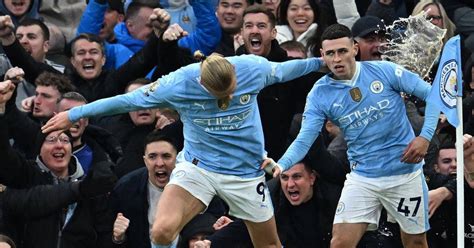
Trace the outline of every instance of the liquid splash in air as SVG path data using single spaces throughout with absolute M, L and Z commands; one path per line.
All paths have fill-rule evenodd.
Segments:
M 401 18 L 385 28 L 385 32 L 387 39 L 387 44 L 380 47 L 381 56 L 383 60 L 387 60 L 396 63 L 417 74 L 422 78 L 427 78 L 431 68 L 436 62 L 443 47 L 442 40 L 447 31 L 438 27 L 427 20 L 425 11 L 420 14 L 406 18 Z

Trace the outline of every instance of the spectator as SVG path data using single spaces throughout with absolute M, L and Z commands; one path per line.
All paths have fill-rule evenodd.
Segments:
M 69 130 L 72 139 L 73 153 L 78 159 L 83 169 L 85 174 L 87 174 L 95 157 L 106 157 L 111 161 L 115 163 L 122 157 L 122 150 L 117 140 L 111 134 L 100 128 L 89 124 L 89 120 L 86 117 L 73 124 L 73 125 Z M 66 111 L 74 107 L 87 104 L 87 100 L 83 96 L 76 92 L 67 92 L 61 96 L 61 97 L 58 101 L 58 111 Z
M 116 218 L 114 225 L 113 242 L 128 247 L 151 247 L 151 242 L 149 234 L 155 218 L 157 203 L 165 186 L 168 182 L 172 172 L 175 167 L 177 151 L 173 140 L 165 136 L 161 136 L 156 133 L 150 133 L 145 140 L 145 149 L 143 157 L 146 167 L 140 168 L 121 178 L 112 192 L 110 202 L 110 207 L 113 214 Z
M 123 45 L 135 53 L 139 51 L 145 44 L 149 37 L 152 33 L 152 27 L 148 24 L 148 20 L 153 11 L 152 9 L 162 7 L 158 4 L 152 5 L 136 2 L 132 2 L 128 8 L 125 14 L 125 18 L 124 22 L 119 23 L 115 26 L 114 30 L 117 42 Z
M 104 236 L 110 237 L 110 232 L 106 226 L 111 225 L 105 213 L 105 198 L 95 199 L 88 198 L 109 192 L 114 183 L 114 176 L 110 170 L 110 164 L 102 158 L 96 158 L 93 168 L 87 183 L 81 183 L 78 188 L 79 192 L 84 198 L 74 203 L 60 206 L 56 204 L 57 199 L 55 195 L 48 195 L 49 205 L 38 207 L 36 201 L 26 201 L 32 199 L 29 195 L 6 191 L 4 213 L 17 223 L 23 223 L 22 234 L 22 241 L 25 247 L 77 247 L 78 243 L 83 247 L 105 247 Z M 3 115 L 0 119 L 1 132 L 0 137 L 0 153 L 5 162 L 2 166 L 2 175 L 1 180 L 4 184 L 13 188 L 22 189 L 45 184 L 61 184 L 61 182 L 72 182 L 82 178 L 84 172 L 77 160 L 72 154 L 71 138 L 68 133 L 60 131 L 44 134 L 38 134 L 37 142 L 38 156 L 35 160 L 26 160 L 10 147 L 8 139 L 8 126 Z M 1 83 L 11 90 L 2 95 L 0 103 L 4 104 L 12 94 L 14 87 L 10 80 Z M 91 177 L 100 177 L 93 184 L 90 183 Z M 54 209 L 48 208 L 51 206 L 58 206 Z
M 18 26 L 19 22 L 26 18 L 36 19 L 40 19 L 40 16 L 38 12 L 40 1 L 30 0 L 23 1 L 18 3 L 17 1 L 13 0 L 5 0 L 0 2 L 0 11 L 1 15 L 11 15 L 15 26 Z
M 114 28 L 116 25 L 124 20 L 123 9 L 121 2 L 117 1 L 109 1 L 109 5 L 106 0 L 91 0 L 88 4 L 83 14 L 77 30 L 77 35 L 84 33 L 89 33 L 98 35 L 101 39 L 105 41 L 106 61 L 104 67 L 108 69 L 114 68 L 118 68 L 128 60 L 134 53 L 124 45 L 117 42 L 116 36 L 114 32 Z
M 77 91 L 83 95 L 88 101 L 92 101 L 101 98 L 118 94 L 124 91 L 126 84 L 134 78 L 144 75 L 151 70 L 156 63 L 156 54 L 157 38 L 155 35 L 140 52 L 136 54 L 125 64 L 116 71 L 103 70 L 102 66 L 105 62 L 104 46 L 102 42 L 97 36 L 84 34 L 75 38 L 71 43 L 71 63 L 74 70 L 65 72 L 77 88 Z M 13 65 L 21 67 L 25 72 L 25 78 L 29 81 L 34 81 L 39 74 L 46 70 L 54 70 L 49 66 L 35 61 L 27 54 L 23 52 L 23 48 L 19 44 L 12 32 L 13 27 L 9 16 L 0 16 L 0 31 L 3 35 L 0 39 L 6 53 Z M 160 31 L 155 32 L 161 35 Z
M 180 238 L 177 247 L 180 248 L 195 248 L 196 242 L 206 240 L 208 236 L 213 234 L 215 231 L 213 228 L 213 224 L 217 221 L 216 217 L 209 213 L 204 213 L 196 216 L 184 227 L 180 234 Z
M 183 144 L 182 129 L 182 122 L 178 119 L 174 120 L 169 118 L 158 109 L 142 109 L 144 110 L 134 111 L 124 115 L 120 115 L 118 120 L 109 120 L 111 128 L 109 130 L 116 135 L 120 142 L 124 152 L 128 156 L 125 156 L 119 161 L 115 170 L 116 175 L 120 178 L 130 172 L 145 166 L 143 158 L 143 143 L 147 135 L 155 129 L 162 134 L 173 138 L 179 152 L 182 148 Z M 125 92 L 127 93 L 152 82 L 150 80 L 141 78 L 130 82 L 130 83 Z
M 53 67 L 57 72 L 64 72 L 64 66 L 57 64 L 50 60 L 46 59 L 46 55 L 49 50 L 50 44 L 49 42 L 50 38 L 50 33 L 48 27 L 41 21 L 36 19 L 24 18 L 19 24 L 15 32 L 15 34 L 19 42 L 27 53 L 31 55 L 33 59 L 37 62 L 45 63 Z M 21 81 L 17 87 L 17 91 L 16 104 L 18 108 L 22 108 L 21 101 L 27 98 L 35 95 L 35 87 L 34 82 Z
M 290 40 L 296 40 L 306 46 L 308 45 L 308 39 L 316 33 L 318 23 L 319 8 L 315 1 L 301 0 L 284 0 L 280 2 L 279 14 L 281 25 L 276 26 L 278 35 L 276 37 L 279 43 L 281 43 Z
M 434 170 L 425 169 L 428 188 L 430 222 L 431 228 L 428 232 L 427 235 L 429 247 L 454 247 L 455 243 L 448 241 L 456 238 L 454 237 L 448 237 L 453 235 L 451 228 L 456 225 L 456 219 L 452 213 L 456 211 L 455 206 L 452 199 L 456 192 L 456 180 L 455 176 L 456 170 L 456 151 L 454 143 L 446 142 L 441 144 L 439 148 L 436 151 L 434 164 L 428 165 L 434 167 Z
M 279 46 L 287 52 L 288 57 L 299 58 L 306 58 L 307 56 L 307 50 L 305 46 L 299 42 L 295 41 L 288 41 L 281 43 Z
M 444 8 L 438 1 L 432 0 L 423 0 L 418 3 L 413 10 L 412 15 L 416 15 L 422 12 L 422 11 L 426 12 L 426 18 L 434 25 L 442 29 L 446 29 L 446 33 L 441 41 L 445 44 L 449 39 L 453 37 L 456 30 L 456 26 L 454 24 L 449 18 L 446 13 Z M 440 61 L 434 61 L 434 62 L 429 73 L 429 81 L 433 80 L 436 74 L 437 70 L 439 66 L 438 63 Z
M 454 36 L 454 34 L 456 27 L 453 22 L 449 19 L 443 6 L 438 1 L 432 0 L 423 0 L 418 2 L 413 10 L 412 15 L 417 15 L 422 11 L 426 12 L 427 18 L 429 20 L 435 25 L 442 29 L 446 29 L 446 33 L 443 39 L 443 44 L 446 44 L 447 40 Z
M 314 81 L 323 75 L 318 73 L 311 73 L 310 75 L 295 79 L 290 83 L 273 85 L 262 90 L 258 96 L 258 102 L 265 140 L 265 147 L 269 157 L 281 157 L 286 147 L 292 118 L 295 114 L 303 112 L 304 101 Z M 276 19 L 270 11 L 259 5 L 254 5 L 247 8 L 243 14 L 243 23 L 241 36 L 245 44 L 236 51 L 236 55 L 247 54 L 261 55 L 271 61 L 279 62 L 291 60 L 286 51 L 282 49 L 276 40 Z M 274 123 L 281 123 L 275 127 Z
M 355 22 L 352 28 L 352 34 L 359 47 L 359 51 L 358 55 L 360 61 L 381 60 L 381 52 L 380 50 L 381 46 L 387 43 L 387 38 L 385 35 L 385 25 L 381 19 L 375 16 L 363 16 Z
M 38 120 L 30 118 L 27 114 L 19 111 L 12 104 L 12 100 L 8 99 L 6 107 L 6 116 L 7 120 L 10 125 L 10 132 L 15 142 L 15 147 L 25 154 L 27 158 L 33 158 L 37 155 L 30 137 L 34 137 L 39 130 L 43 121 L 50 118 L 56 111 L 63 109 L 68 109 L 72 106 L 83 104 L 87 102 L 82 96 L 71 92 L 74 88 L 66 76 L 46 72 L 37 78 L 37 89 L 38 95 L 34 100 L 33 117 L 38 118 Z M 75 124 L 71 130 L 73 141 L 74 154 L 78 156 L 86 172 L 90 166 L 92 160 L 93 150 L 97 153 L 102 153 L 113 161 L 117 161 L 122 154 L 119 144 L 112 136 L 100 128 L 91 126 L 85 129 L 88 123 L 85 119 Z M 15 68 L 7 73 L 7 77 L 14 78 L 18 76 L 22 76 L 22 72 Z M 90 145 L 85 147 L 82 139 L 84 130 L 87 130 L 83 140 Z
M 149 234 L 155 218 L 157 205 L 164 188 L 168 183 L 172 172 L 175 167 L 177 151 L 175 142 L 171 137 L 163 136 L 156 131 L 149 134 L 144 141 L 145 149 L 143 157 L 146 167 L 139 168 L 120 179 L 111 195 L 110 206 L 113 213 L 117 217 L 115 221 L 113 239 L 114 243 L 120 244 L 124 247 L 151 247 L 151 242 Z
M 11 137 L 15 142 L 15 147 L 24 154 L 27 158 L 32 159 L 36 156 L 33 142 L 31 142 L 31 137 L 35 137 L 43 122 L 52 117 L 55 112 L 57 112 L 57 102 L 64 93 L 74 90 L 74 87 L 68 78 L 59 74 L 44 72 L 37 78 L 35 82 L 37 86 L 35 91 L 35 95 L 31 115 L 24 112 L 20 112 L 15 105 L 15 98 L 9 99 L 6 103 L 5 117 L 9 125 L 9 130 Z M 22 78 L 24 74 L 22 69 L 16 67 L 9 70 L 5 76 L 5 79 L 9 79 Z
M 25 1 L 6 0 L 0 2 L 0 11 L 1 15 L 11 15 L 14 25 L 17 26 L 21 22 L 26 19 L 34 19 L 42 21 L 44 16 L 39 14 L 39 8 L 45 5 L 48 1 L 27 0 Z M 61 53 L 63 52 L 62 49 L 64 48 L 65 40 L 63 32 L 67 30 L 60 30 L 56 25 L 51 22 L 44 21 L 48 27 L 50 35 L 49 42 L 49 53 L 57 53 L 61 48 Z M 68 23 L 71 23 L 72 16 L 68 15 L 69 20 Z M 54 61 L 58 63 L 59 60 L 54 59 Z M 61 64 L 63 62 L 59 62 Z
M 215 51 L 216 52 L 225 56 L 230 56 L 235 55 L 236 50 L 244 43 L 239 33 L 242 27 L 243 21 L 243 13 L 247 7 L 251 5 L 250 0 L 220 0 L 217 8 L 216 13 L 220 26 L 222 30 L 222 36 L 220 42 Z
M 280 20 L 278 15 L 278 11 L 280 4 L 281 0 L 263 0 L 261 1 L 264 6 L 265 7 L 272 12 L 275 17 L 276 17 L 277 22 L 281 21 Z
M 318 3 L 314 1 L 300 0 L 282 0 L 279 6 L 279 25 L 276 27 L 278 32 L 276 39 L 281 43 L 290 40 L 295 40 L 301 43 L 307 47 L 309 56 L 319 56 L 319 47 L 321 32 L 330 24 L 330 20 L 326 19 L 325 13 L 321 13 L 322 10 Z M 334 2 L 335 14 L 338 22 L 350 27 L 359 16 L 354 1 L 347 2 L 338 0 Z
M 340 162 L 325 149 L 321 135 L 315 143 L 311 157 L 306 157 L 289 170 L 282 173 L 279 178 L 272 179 L 268 183 L 272 198 L 276 220 L 278 233 L 284 247 L 329 247 L 330 243 L 332 223 L 337 204 L 348 168 L 345 164 Z M 212 247 L 228 247 L 232 245 L 236 247 L 249 247 L 251 243 L 247 232 L 241 232 L 245 227 L 241 219 L 231 223 L 223 222 L 221 217 L 216 224 L 217 232 L 209 237 Z M 321 173 L 313 169 L 321 169 Z

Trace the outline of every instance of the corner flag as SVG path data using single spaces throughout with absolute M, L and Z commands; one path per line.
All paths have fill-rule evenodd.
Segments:
M 449 123 L 455 127 L 459 126 L 459 117 L 457 116 L 456 105 L 456 96 L 462 96 L 462 71 L 461 62 L 460 39 L 459 35 L 457 35 L 448 40 L 443 49 L 436 76 L 433 82 L 432 88 L 427 100 L 437 105 L 440 110 L 446 115 Z

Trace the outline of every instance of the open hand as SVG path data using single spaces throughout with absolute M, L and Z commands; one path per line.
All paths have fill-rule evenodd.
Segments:
M 43 133 L 47 133 L 58 130 L 67 130 L 72 126 L 72 122 L 69 120 L 68 115 L 68 111 L 64 111 L 54 115 L 51 119 L 49 119 L 47 123 L 41 128 Z

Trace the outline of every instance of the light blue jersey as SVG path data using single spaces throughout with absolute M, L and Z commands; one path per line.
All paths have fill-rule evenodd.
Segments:
M 237 78 L 237 86 L 230 104 L 227 109 L 219 109 L 216 98 L 209 93 L 200 83 L 200 63 L 191 64 L 138 89 L 130 93 L 96 101 L 92 103 L 71 109 L 69 113 L 69 118 L 73 123 L 81 118 L 99 115 L 110 115 L 149 108 L 169 107 L 177 110 L 184 125 L 184 146 L 183 151 L 186 160 L 212 172 L 247 177 L 254 177 L 262 175 L 263 171 L 259 169 L 265 155 L 263 134 L 257 102 L 257 95 L 264 87 L 281 82 L 286 82 L 319 69 L 322 63 L 320 59 L 293 60 L 281 63 L 270 62 L 262 57 L 251 55 L 243 55 L 225 58 L 234 65 Z
M 326 119 L 330 120 L 342 129 L 348 144 L 348 155 L 352 171 L 366 177 L 377 177 L 406 174 L 421 169 L 422 163 L 410 164 L 400 162 L 405 148 L 415 137 L 413 130 L 408 120 L 401 92 L 414 95 L 425 101 L 432 87 L 416 75 L 393 63 L 384 61 L 375 62 L 356 62 L 356 72 L 351 80 L 334 80 L 329 73 L 318 81 L 308 95 L 301 129 L 296 139 L 278 163 L 286 170 L 303 158 L 318 135 Z M 430 141 L 437 124 L 439 114 L 431 104 L 427 103 L 424 126 L 420 135 Z

